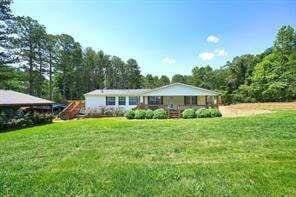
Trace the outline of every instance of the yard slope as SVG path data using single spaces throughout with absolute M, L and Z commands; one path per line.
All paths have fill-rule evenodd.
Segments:
M 100 195 L 118 194 L 147 196 L 154 195 L 176 196 L 185 195 L 260 195 L 268 196 L 296 195 L 296 111 L 284 111 L 251 117 L 181 120 L 136 120 L 114 119 L 91 119 L 62 122 L 0 134 L 0 196 L 13 195 L 89 195 L 93 194 Z

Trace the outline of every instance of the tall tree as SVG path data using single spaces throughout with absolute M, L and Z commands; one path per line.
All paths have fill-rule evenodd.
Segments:
M 96 53 L 92 48 L 88 47 L 89 48 L 86 48 L 83 55 L 84 55 L 84 79 L 82 82 L 84 83 L 86 90 L 86 91 L 90 91 L 96 89 L 96 77 L 97 77 L 95 72 L 96 62 Z
M 213 69 L 208 65 L 204 67 L 197 67 L 193 68 L 192 73 L 194 85 L 204 88 L 212 89 L 213 85 L 212 86 L 213 74 L 214 76 Z
M 144 77 L 143 78 L 143 87 L 146 88 L 153 88 L 157 87 L 157 82 L 156 82 L 154 77 L 150 74 L 148 74 Z
M 167 76 L 163 75 L 159 78 L 159 84 L 157 85 L 162 86 L 170 84 L 170 80 Z
M 228 85 L 229 89 L 231 92 L 236 90 L 239 86 L 249 82 L 249 78 L 251 75 L 253 71 L 254 67 L 258 62 L 258 61 L 257 57 L 253 55 L 247 54 L 248 55 L 244 55 L 237 57 L 235 57 L 232 62 L 229 62 L 225 65 L 229 68 Z
M 126 88 L 135 89 L 140 88 L 142 84 L 141 83 L 141 72 L 138 64 L 136 60 L 134 59 L 128 59 L 126 65 L 126 76 L 127 84 Z
M 57 63 L 57 55 L 58 51 L 57 44 L 57 38 L 55 35 L 49 34 L 46 36 L 45 49 L 45 60 L 48 65 L 48 67 L 47 71 L 49 79 L 49 99 L 52 100 L 53 100 L 53 88 L 54 90 L 53 83 L 53 75 L 56 63 Z
M 96 87 L 97 89 L 101 89 L 105 88 L 106 82 L 108 82 L 104 80 L 106 80 L 106 68 L 108 68 L 109 67 L 111 63 L 110 62 L 110 56 L 106 54 L 101 50 L 97 52 L 95 66 L 95 73 Z
M 14 41 L 14 46 L 17 50 L 17 55 L 20 60 L 20 64 L 24 70 L 28 73 L 28 93 L 31 94 L 36 95 L 36 86 L 40 83 L 36 82 L 39 80 L 35 77 L 39 73 L 35 71 L 40 63 L 40 59 L 38 62 L 38 49 L 40 40 L 44 39 L 45 27 L 41 25 L 35 20 L 29 17 L 17 17 L 15 27 L 16 37 Z
M 176 83 L 177 82 L 182 83 L 186 83 L 186 80 L 184 76 L 180 74 L 175 74 L 172 78 L 172 83 Z
M 10 7 L 12 0 L 2 0 L 0 3 L 0 51 L 0 66 L 6 64 L 6 63 L 10 63 L 14 60 L 12 52 L 10 51 L 11 47 L 12 49 L 11 42 L 13 39 L 13 31 L 12 27 L 14 20 Z
M 296 99 L 296 35 L 295 31 L 292 27 L 288 26 L 284 26 L 278 31 L 276 39 L 274 43 L 273 52 L 263 58 L 255 67 L 251 77 L 251 84 L 248 86 L 244 86 L 240 87 L 239 91 L 243 96 L 247 96 L 255 99 L 261 101 L 281 101 L 292 100 Z
M 77 99 L 82 97 L 81 78 L 81 73 L 83 72 L 82 65 L 82 52 L 80 44 L 76 42 L 72 37 L 66 34 L 58 35 L 58 49 L 59 47 L 58 56 L 58 60 L 55 71 L 55 81 L 61 92 L 62 98 L 64 102 L 69 99 Z
M 10 7 L 12 1 L 10 0 L 3 0 L 1 1 L 0 2 L 0 89 L 15 89 L 19 90 L 22 89 L 22 85 L 19 81 L 21 72 L 19 71 L 15 68 L 8 64 L 13 63 L 17 60 L 16 59 L 13 54 L 13 47 L 12 43 L 13 39 L 13 26 L 14 18 L 12 13 Z
M 295 31 L 293 27 L 289 26 L 282 26 L 278 32 L 276 38 L 274 42 L 274 48 L 275 52 L 280 54 L 281 63 L 284 63 L 288 61 L 289 57 L 290 54 L 293 53 L 296 49 L 296 41 Z

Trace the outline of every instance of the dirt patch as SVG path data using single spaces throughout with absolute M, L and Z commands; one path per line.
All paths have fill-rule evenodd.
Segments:
M 246 116 L 250 116 L 259 114 L 270 113 L 274 110 L 292 110 L 292 109 L 296 110 L 296 102 L 272 102 L 270 103 L 244 103 L 232 105 L 224 106 L 219 106 L 219 108 L 224 117 L 233 117 Z

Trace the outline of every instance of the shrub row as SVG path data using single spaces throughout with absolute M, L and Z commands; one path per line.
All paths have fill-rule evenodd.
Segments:
M 0 116 L 0 130 L 4 130 L 17 129 L 31 126 L 40 124 L 44 124 L 51 123 L 54 117 L 50 114 L 40 114 L 36 113 L 32 114 L 28 114 L 12 117 L 14 118 L 7 118 L 7 117 L 3 112 Z
M 97 107 L 95 108 L 87 108 L 85 111 L 86 117 L 91 118 L 96 118 L 105 116 L 112 117 L 119 117 L 124 115 L 125 111 L 125 109 L 120 107 Z
M 146 110 L 142 109 L 130 110 L 125 113 L 125 117 L 128 119 L 164 119 L 168 118 L 167 112 L 164 109 L 160 108 L 161 109 L 152 110 L 148 109 Z
M 206 108 L 202 108 L 195 111 L 194 109 L 186 109 L 182 112 L 182 116 L 184 119 L 195 118 L 208 118 L 221 117 L 222 115 L 219 109 L 215 108 L 205 109 Z

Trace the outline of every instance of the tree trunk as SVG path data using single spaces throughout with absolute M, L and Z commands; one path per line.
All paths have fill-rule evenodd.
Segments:
M 31 41 L 30 43 L 30 47 L 29 62 L 29 94 L 32 95 L 33 93 L 33 63 L 32 52 Z
M 50 96 L 49 94 L 49 98 L 52 102 L 53 99 L 52 88 L 52 55 L 50 52 L 49 57 L 49 92 Z

